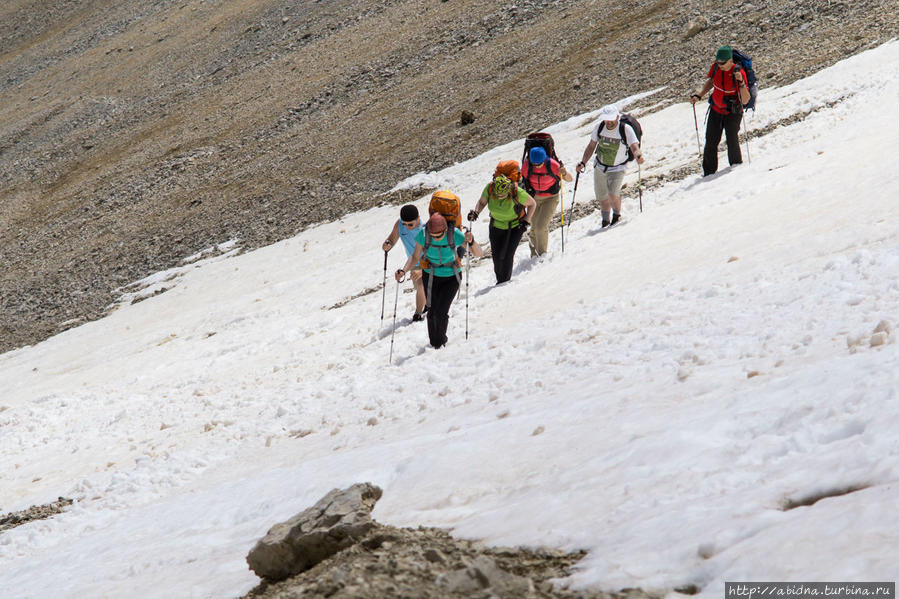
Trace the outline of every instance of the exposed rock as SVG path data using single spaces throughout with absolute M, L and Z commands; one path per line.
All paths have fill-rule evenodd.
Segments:
M 572 566 L 584 556 L 584 552 L 567 553 L 550 549 L 491 548 L 472 541 L 455 539 L 443 530 L 432 528 L 402 529 L 379 524 L 370 520 L 371 508 L 380 496 L 380 490 L 369 483 L 331 492 L 314 506 L 286 523 L 274 527 L 263 541 L 271 541 L 262 550 L 259 545 L 250 553 L 261 552 L 269 567 L 276 570 L 246 595 L 244 599 L 379 599 L 387 597 L 411 597 L 425 599 L 654 599 L 640 589 L 628 589 L 618 593 L 595 591 L 572 591 L 554 586 L 551 581 L 568 576 Z M 324 558 L 319 550 L 321 535 L 309 540 L 315 553 L 314 560 L 305 549 L 298 549 L 298 539 L 308 539 L 314 529 L 341 537 Z M 366 523 L 367 534 L 360 538 L 357 534 L 361 529 L 354 524 L 352 533 L 338 532 L 339 520 Z M 285 578 L 282 573 L 289 570 L 297 573 Z
M 706 29 L 711 25 L 709 21 L 704 15 L 691 20 L 688 24 L 686 30 L 683 35 L 683 40 L 688 40 Z
M 39 520 L 49 518 L 61 512 L 73 503 L 72 499 L 59 497 L 57 501 L 47 504 L 36 506 L 32 506 L 25 510 L 14 512 L 4 515 L 0 515 L 0 532 L 22 525 L 35 520 Z
M 467 110 L 463 110 L 460 115 L 460 125 L 463 126 L 471 124 L 475 122 L 475 116 L 472 112 Z
M 402 529 L 378 524 L 376 528 L 362 541 L 332 556 L 310 569 L 280 582 L 264 581 L 246 595 L 244 599 L 380 599 L 390 597 L 406 597 L 420 599 L 653 599 L 653 596 L 638 589 L 623 590 L 618 593 L 585 590 L 573 591 L 554 586 L 551 581 L 568 576 L 572 566 L 585 556 L 583 552 L 569 553 L 546 549 L 489 548 L 475 542 L 453 538 L 445 531 L 433 528 Z
M 452 593 L 467 595 L 472 595 L 481 590 L 490 589 L 501 596 L 524 597 L 534 592 L 534 583 L 529 579 L 511 574 L 499 568 L 494 560 L 485 556 L 478 556 L 469 566 L 438 577 L 436 583 L 438 587 L 444 588 Z
M 262 540 L 251 550 L 246 559 L 251 569 L 263 579 L 280 580 L 309 569 L 327 558 L 359 541 L 377 526 L 371 519 L 371 511 L 382 493 L 380 488 L 369 483 L 361 483 L 344 490 L 334 489 L 313 506 L 285 522 L 274 525 Z
M 879 332 L 872 335 L 870 339 L 870 347 L 878 347 L 886 344 L 888 337 L 887 333 L 883 332 Z

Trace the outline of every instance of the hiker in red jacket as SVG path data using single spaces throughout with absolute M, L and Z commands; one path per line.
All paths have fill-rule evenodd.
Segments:
M 549 156 L 544 148 L 537 146 L 530 149 L 527 160 L 522 163 L 521 176 L 527 190 L 533 190 L 532 195 L 536 203 L 529 233 L 529 244 L 532 257 L 545 254 L 547 250 L 549 234 L 548 229 L 559 203 L 561 195 L 561 180 L 571 182 L 573 178 L 560 163 Z
M 710 67 L 705 84 L 691 95 L 690 100 L 693 105 L 712 89 L 710 112 L 707 119 L 706 136 L 703 159 L 703 177 L 715 173 L 718 167 L 718 147 L 723 130 L 726 136 L 729 165 L 743 163 L 738 137 L 743 113 L 743 105 L 749 102 L 750 94 L 747 84 L 747 77 L 744 69 L 733 62 L 733 52 L 731 46 L 723 46 L 718 49 L 715 62 Z

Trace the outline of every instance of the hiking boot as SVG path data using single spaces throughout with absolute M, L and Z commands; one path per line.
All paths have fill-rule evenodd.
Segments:
M 611 221 L 610 220 L 610 225 L 613 225 L 620 221 L 620 213 L 613 213 Z
M 601 228 L 605 228 L 609 226 L 610 226 L 610 221 L 606 220 L 602 220 L 601 227 Z

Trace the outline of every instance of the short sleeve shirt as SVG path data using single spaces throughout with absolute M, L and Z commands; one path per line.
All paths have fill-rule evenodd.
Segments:
M 416 236 L 423 226 L 420 221 L 418 226 L 410 229 L 403 224 L 401 219 L 399 219 L 396 224 L 399 237 L 403 244 L 408 257 L 414 253 Z
M 591 134 L 591 140 L 596 143 L 596 151 L 595 166 L 608 167 L 604 172 L 613 172 L 626 170 L 627 148 L 631 145 L 639 141 L 632 127 L 625 123 L 624 128 L 626 140 L 622 140 L 619 130 L 620 122 L 612 131 L 607 128 L 604 121 L 600 121 Z
M 452 247 L 450 249 L 446 235 L 442 239 L 438 240 L 432 239 L 431 244 L 423 256 L 433 267 L 433 275 L 439 277 L 452 277 L 456 275 L 452 265 L 456 262 L 457 255 Z M 459 228 L 453 229 L 455 248 L 465 245 L 465 235 Z M 415 242 L 424 248 L 426 240 L 425 237 L 426 233 L 423 227 L 416 236 Z M 449 266 L 435 266 L 441 264 L 446 264 Z M 427 272 L 432 272 L 429 268 Z
M 515 207 L 518 205 L 524 207 L 532 197 L 519 185 L 517 186 L 518 192 L 518 198 L 517 203 L 510 198 L 502 200 L 490 197 L 489 190 L 489 183 L 484 189 L 481 197 L 487 199 L 488 209 L 493 220 L 492 225 L 496 228 L 504 230 L 510 228 L 511 223 L 517 223 L 519 217 Z

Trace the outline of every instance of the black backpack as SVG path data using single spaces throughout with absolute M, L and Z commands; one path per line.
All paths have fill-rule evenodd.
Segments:
M 529 153 L 532 148 L 537 147 L 542 147 L 546 152 L 549 157 L 555 160 L 562 166 L 562 162 L 556 155 L 554 147 L 554 140 L 550 134 L 543 132 L 535 132 L 528 135 L 525 141 L 524 152 L 522 159 L 522 163 L 528 161 Z
M 624 124 L 630 125 L 635 132 L 639 145 L 642 145 L 642 136 L 643 134 L 642 127 L 636 118 L 629 114 L 622 113 L 619 118 L 619 135 L 627 147 L 627 157 L 625 162 L 629 162 L 635 159 L 635 158 L 630 148 L 627 144 Z

